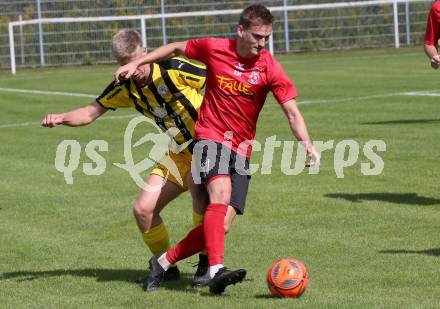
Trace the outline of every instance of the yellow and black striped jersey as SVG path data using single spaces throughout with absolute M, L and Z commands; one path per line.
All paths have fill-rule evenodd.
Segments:
M 150 74 L 147 84 L 143 86 L 139 85 L 131 78 L 118 85 L 111 83 L 96 100 L 99 104 L 108 109 L 115 109 L 119 108 L 132 107 L 144 115 L 155 120 L 156 124 L 165 132 L 169 129 L 174 127 L 179 129 L 180 133 L 174 137 L 175 142 L 180 145 L 193 139 L 195 131 L 194 128 L 203 97 L 199 90 L 204 87 L 206 79 L 206 66 L 194 63 L 184 58 L 176 57 L 162 62 L 150 64 Z

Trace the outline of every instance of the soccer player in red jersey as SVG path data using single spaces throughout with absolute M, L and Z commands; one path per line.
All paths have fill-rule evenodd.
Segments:
M 280 65 L 264 48 L 272 32 L 273 16 L 267 8 L 261 5 L 252 5 L 241 12 L 237 33 L 238 39 L 203 38 L 168 44 L 157 49 L 141 59 L 130 63 L 118 69 L 114 76 L 118 81 L 122 75 L 129 78 L 139 65 L 153 62 L 184 54 L 189 58 L 198 60 L 207 65 L 207 82 L 205 96 L 196 125 L 196 137 L 198 141 L 194 149 L 192 172 L 190 183 L 190 189 L 194 199 L 207 204 L 203 225 L 194 229 L 179 243 L 157 259 L 150 259 L 150 281 L 152 290 L 158 288 L 164 272 L 172 264 L 206 248 L 210 266 L 206 281 L 212 293 L 221 294 L 228 285 L 242 281 L 247 272 L 242 269 L 231 271 L 223 266 L 224 244 L 224 232 L 223 221 L 231 195 L 231 175 L 241 175 L 234 183 L 234 187 L 241 187 L 243 194 L 247 194 L 249 178 L 249 160 L 252 150 L 251 146 L 256 130 L 257 119 L 269 92 L 272 92 L 287 117 L 291 130 L 295 137 L 305 145 L 311 166 L 318 165 L 320 160 L 320 154 L 316 151 L 310 138 L 303 118 L 296 104 L 297 92 Z
M 55 127 L 62 125 L 75 127 L 87 125 L 93 122 L 109 110 L 131 107 L 147 117 L 154 120 L 159 127 L 165 132 L 175 128 L 179 133 L 173 137 L 175 145 L 181 145 L 194 140 L 195 124 L 203 97 L 199 90 L 205 85 L 206 77 L 206 70 L 204 66 L 182 58 L 174 58 L 165 61 L 139 67 L 136 73 L 119 85 L 115 85 L 113 80 L 98 98 L 85 107 L 81 107 L 68 112 L 57 114 L 49 114 L 44 117 L 41 124 L 45 127 Z M 190 172 L 192 159 L 192 147 L 170 146 L 168 154 L 162 158 L 152 170 L 146 182 L 148 187 L 141 189 L 133 208 L 135 218 L 143 239 L 153 255 L 160 256 L 170 248 L 170 238 L 165 224 L 160 215 L 161 210 L 182 193 L 188 190 L 187 176 Z M 140 57 L 147 53 L 146 48 L 142 47 L 142 37 L 135 29 L 122 29 L 112 37 L 112 50 L 117 61 L 122 65 Z M 231 203 L 235 206 L 229 206 L 225 221 L 225 229 L 228 230 L 236 213 L 235 209 L 244 212 L 245 198 L 240 191 L 233 189 Z M 203 215 L 206 205 L 194 203 L 193 219 L 195 227 L 203 224 Z M 205 274 L 209 268 L 207 254 L 200 253 L 198 267 L 195 275 L 195 279 Z M 164 280 L 172 280 L 181 278 L 177 266 L 168 269 L 164 276 Z M 136 281 L 143 285 L 146 278 L 141 278 Z M 168 168 L 174 164 L 177 170 L 173 172 Z
M 440 65 L 440 57 L 438 53 L 438 49 L 440 37 L 440 1 L 436 1 L 432 6 L 429 13 L 428 18 L 425 34 L 424 43 L 424 49 L 426 54 L 430 60 L 431 68 L 438 69 Z

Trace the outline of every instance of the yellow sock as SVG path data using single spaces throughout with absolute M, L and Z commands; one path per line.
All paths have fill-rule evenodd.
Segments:
M 143 237 L 144 241 L 147 245 L 152 253 L 155 255 L 160 255 L 167 251 L 170 247 L 170 241 L 168 233 L 166 228 L 163 222 L 157 226 L 152 228 L 148 231 L 143 233 Z
M 196 227 L 202 224 L 203 224 L 203 214 L 200 214 L 193 211 L 193 221 L 194 227 Z
M 193 221 L 194 227 L 201 226 L 199 225 L 203 224 L 203 214 L 200 214 L 193 211 Z M 199 253 L 202 254 L 206 255 L 206 250 L 204 250 Z

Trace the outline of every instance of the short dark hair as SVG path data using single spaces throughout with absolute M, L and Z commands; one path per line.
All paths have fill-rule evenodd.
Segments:
M 265 25 L 269 25 L 273 23 L 274 17 L 268 9 L 263 5 L 257 4 L 253 4 L 244 9 L 240 15 L 239 21 L 239 25 L 243 26 L 246 29 L 250 28 L 256 21 L 260 22 Z

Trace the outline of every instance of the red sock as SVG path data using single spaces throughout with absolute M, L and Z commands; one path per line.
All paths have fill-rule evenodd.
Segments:
M 223 204 L 218 204 L 210 203 L 207 208 L 204 217 L 204 225 L 203 223 L 205 237 L 206 247 L 209 263 L 210 266 L 219 264 L 223 264 L 224 250 L 224 239 L 225 235 L 224 226 L 224 220 L 227 210 L 227 205 Z
M 166 256 L 167 260 L 172 264 L 174 264 L 179 261 L 191 256 L 199 252 L 205 248 L 205 239 L 204 234 L 203 225 L 200 225 L 189 232 L 186 237 L 179 242 L 176 246 L 172 248 L 167 251 Z

